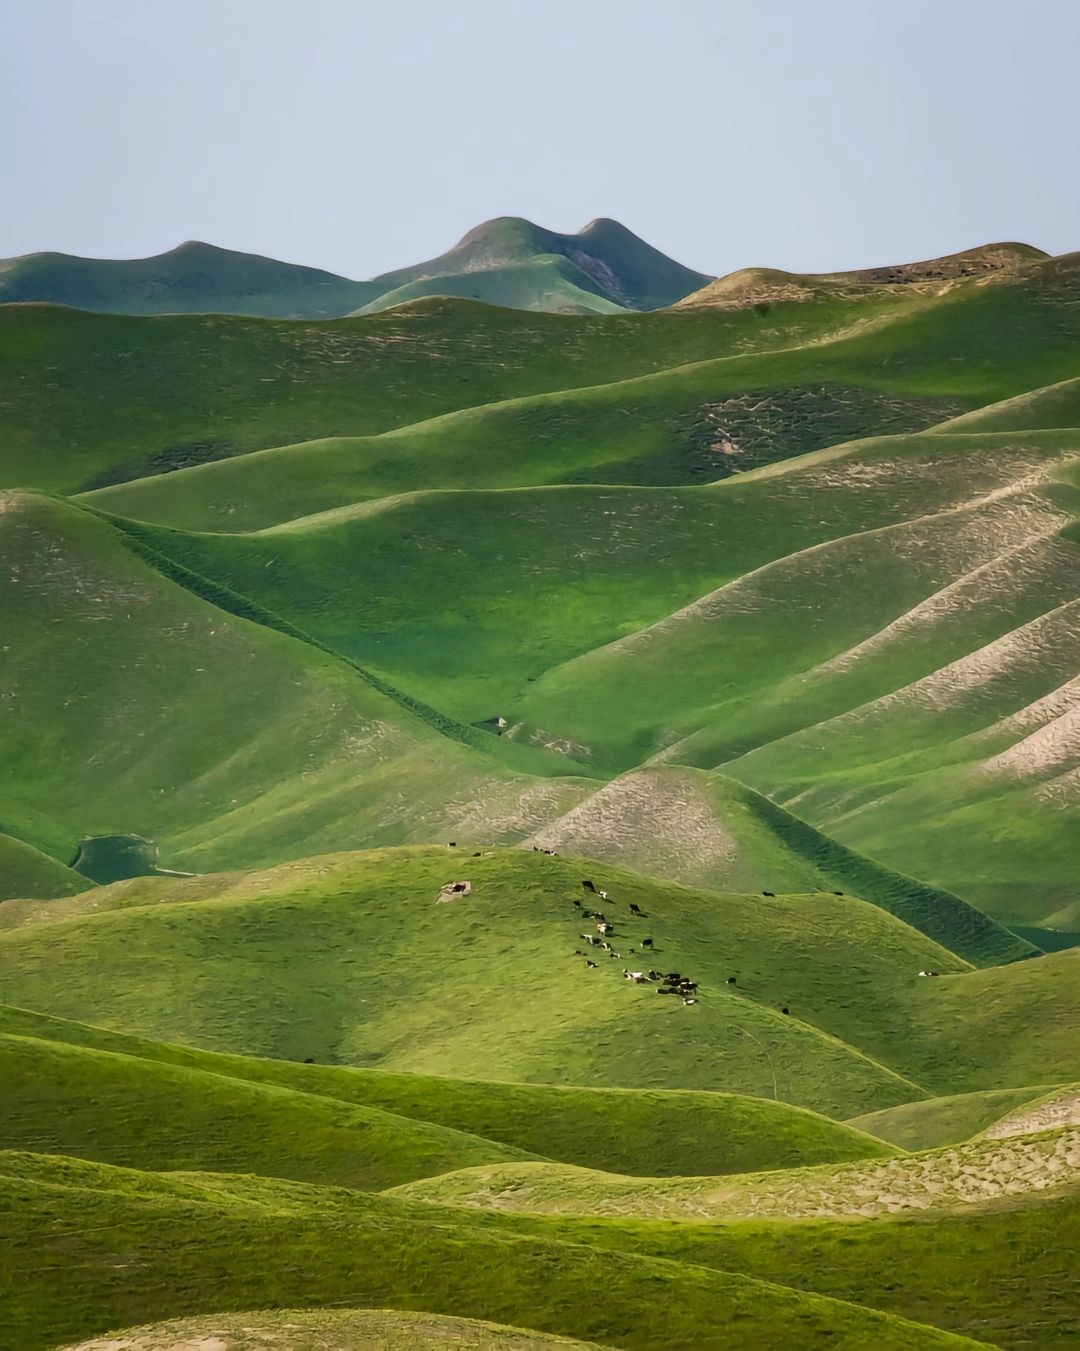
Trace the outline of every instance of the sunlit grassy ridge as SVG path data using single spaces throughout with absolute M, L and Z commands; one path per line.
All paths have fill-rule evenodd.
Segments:
M 853 1119 L 852 1124 L 880 1138 L 907 1150 L 931 1149 L 968 1140 L 1012 1109 L 1033 1101 L 1043 1095 L 1043 1088 L 1028 1086 L 1014 1089 L 987 1090 L 913 1102 Z
M 6 1318 L 0 1342 L 6 1351 L 36 1351 L 116 1326 L 169 1317 L 195 1305 L 206 1311 L 259 1307 L 309 1308 L 343 1301 L 380 1308 L 398 1305 L 569 1334 L 618 1347 L 760 1346 L 762 1334 L 805 1346 L 824 1338 L 837 1347 L 921 1348 L 974 1344 L 924 1326 L 730 1273 L 541 1238 L 488 1233 L 393 1199 L 252 1178 L 138 1173 L 77 1161 L 10 1153 L 0 1163 L 6 1225 L 17 1214 L 19 1241 L 2 1273 Z M 284 1251 L 300 1260 L 286 1266 L 279 1258 Z
M 821 894 L 770 897 L 703 892 L 656 882 L 620 869 L 513 850 L 472 857 L 442 848 L 336 856 L 249 876 L 118 884 L 120 909 L 71 907 L 53 922 L 19 925 L 0 935 L 0 969 L 11 1002 L 64 1017 L 214 1050 L 391 1070 L 598 1087 L 687 1088 L 747 1092 L 849 1117 L 921 1097 L 991 1087 L 1074 1081 L 1080 1074 L 1073 1035 L 1080 968 L 1074 951 L 979 972 L 881 909 L 854 898 Z M 586 946 L 578 907 L 583 874 L 610 890 L 618 959 Z M 622 979 L 621 970 L 654 965 L 687 974 L 701 986 L 693 1007 Z M 444 905 L 437 898 L 442 885 L 460 876 L 472 883 L 471 894 Z M 536 1153 L 550 1153 L 540 1137 L 502 1133 L 500 1138 Z M 483 1134 L 480 1121 L 438 1113 L 431 1118 Z M 390 1094 L 371 1104 L 404 1111 Z M 574 950 L 595 952 L 595 971 Z M 167 966 L 153 965 L 153 953 L 169 952 Z M 936 980 L 918 977 L 925 968 L 946 973 Z M 649 918 L 632 918 L 631 901 Z M 655 956 L 641 946 L 652 936 Z
M 576 1220 L 471 1210 L 453 1212 L 485 1227 L 583 1240 L 594 1245 L 649 1253 L 699 1265 L 742 1271 L 795 1288 L 832 1294 L 864 1305 L 930 1322 L 1002 1347 L 1070 1348 L 1080 1328 L 1080 1278 L 1073 1255 L 1080 1236 L 1080 1202 L 1074 1194 L 1045 1199 L 1033 1194 L 980 1207 L 879 1217 L 869 1222 L 850 1219 L 747 1220 L 735 1222 L 647 1221 L 638 1219 Z
M 700 1219 L 730 1219 L 869 1216 L 910 1211 L 985 1205 L 1024 1195 L 1076 1194 L 1080 1180 L 1080 1129 L 1066 1127 L 1028 1136 L 979 1141 L 895 1158 L 731 1178 L 632 1179 L 549 1163 L 512 1163 L 470 1168 L 438 1178 L 429 1178 L 395 1189 L 396 1195 L 435 1203 L 545 1214 Z
M 537 1157 L 643 1175 L 729 1173 L 889 1154 L 891 1147 L 833 1121 L 776 1101 L 709 1092 L 612 1090 L 457 1079 L 245 1058 L 156 1042 L 0 1005 L 0 1026 L 9 1090 L 2 1118 L 8 1143 L 133 1167 L 180 1168 L 197 1161 L 205 1170 L 236 1170 L 371 1189 L 485 1160 Z

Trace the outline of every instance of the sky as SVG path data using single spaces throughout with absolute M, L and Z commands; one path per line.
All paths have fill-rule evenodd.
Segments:
M 104 257 L 146 256 L 195 238 L 364 278 L 441 253 L 477 222 L 517 214 L 554 230 L 574 231 L 599 215 L 613 217 L 687 265 L 715 275 L 753 264 L 808 271 L 901 262 L 997 240 L 1021 239 L 1055 253 L 1080 249 L 1080 4 L 1069 0 L 611 0 L 31 0 L 0 0 L 0 115 L 8 132 L 0 176 L 0 257 L 47 249 Z

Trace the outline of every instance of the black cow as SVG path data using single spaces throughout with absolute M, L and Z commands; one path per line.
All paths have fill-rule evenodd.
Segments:
M 646 937 L 641 940 L 641 944 L 643 948 L 653 948 L 653 939 L 650 937 Z
M 785 1016 L 789 1016 L 789 1009 L 785 1006 L 780 1009 L 781 1014 Z
M 590 880 L 582 880 L 581 884 L 582 888 L 588 892 L 595 894 L 596 889 L 594 883 Z
M 765 897 L 775 897 L 775 893 L 771 891 L 766 890 L 761 893 Z
M 598 964 L 591 960 L 587 960 L 587 968 L 597 969 Z
M 726 984 L 731 985 L 736 985 L 737 981 L 735 976 L 729 976 L 726 981 Z
M 641 917 L 646 917 L 636 903 L 630 903 L 629 909 L 632 914 Z

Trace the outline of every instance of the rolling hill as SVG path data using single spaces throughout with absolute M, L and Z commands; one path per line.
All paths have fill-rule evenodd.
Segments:
M 332 856 L 250 875 L 130 881 L 95 894 L 93 908 L 78 907 L 0 932 L 0 969 L 10 1001 L 57 1016 L 219 1051 L 411 1073 L 640 1089 L 703 1089 L 756 1094 L 844 1118 L 942 1093 L 1076 1080 L 1080 1074 L 1071 1032 L 1078 992 L 1076 951 L 979 970 L 875 905 L 832 893 L 775 897 L 701 892 L 655 881 L 605 865 L 595 881 L 613 894 L 604 912 L 616 922 L 617 959 L 583 941 L 580 879 L 599 867 L 527 851 L 494 849 L 471 857 L 442 847 Z M 663 968 L 690 974 L 700 989 L 691 1008 L 624 980 L 621 969 L 650 966 L 641 938 L 651 937 Z M 468 895 L 441 905 L 440 888 L 460 872 L 472 885 Z M 151 980 L 151 953 L 168 950 L 168 967 Z M 537 1140 L 507 1136 L 511 1143 L 545 1155 Z M 464 1118 L 433 1118 L 484 1133 Z M 649 918 L 636 922 L 627 910 L 632 900 Z M 944 973 L 938 980 L 919 979 L 925 968 Z M 391 1098 L 375 1105 L 400 1110 Z
M 612 1168 L 644 1176 L 753 1171 L 887 1155 L 891 1147 L 840 1123 L 778 1101 L 712 1092 L 583 1088 L 452 1078 L 247 1058 L 161 1043 L 0 1005 L 0 1035 L 10 1091 L 2 1118 L 8 1144 L 128 1166 L 180 1169 L 197 1156 L 206 1170 L 243 1171 L 370 1190 L 481 1160 L 544 1158 L 585 1167 Z
M 708 282 L 708 278 L 671 260 L 614 220 L 597 219 L 575 234 L 558 234 L 516 217 L 503 217 L 475 227 L 447 254 L 361 282 L 323 271 L 191 240 L 159 256 L 130 260 L 91 259 L 59 253 L 38 253 L 0 261 L 0 303 L 47 302 L 102 313 L 141 315 L 215 312 L 291 319 L 332 317 L 384 309 L 427 295 L 458 295 L 513 308 L 585 313 L 656 309 L 672 304 Z
M 343 1302 L 377 1308 L 407 1306 L 587 1338 L 616 1347 L 647 1348 L 661 1340 L 677 1349 L 719 1342 L 733 1348 L 755 1348 L 764 1332 L 803 1344 L 821 1339 L 851 1351 L 870 1342 L 891 1349 L 974 1346 L 979 1344 L 897 1317 L 735 1274 L 543 1238 L 485 1232 L 452 1219 L 432 1223 L 427 1209 L 388 1197 L 235 1176 L 145 1173 L 12 1152 L 0 1157 L 4 1217 L 18 1213 L 20 1241 L 1 1278 L 7 1316 L 0 1343 L 5 1351 L 37 1351 L 116 1326 L 176 1316 L 192 1303 L 218 1312 L 266 1306 L 308 1308 Z M 70 1261 L 51 1261 L 58 1235 L 63 1233 Z M 303 1264 L 282 1266 L 281 1252 L 306 1253 Z
M 688 271 L 607 219 L 566 235 L 505 217 L 475 229 L 445 255 L 365 282 L 197 244 L 131 263 L 36 255 L 0 264 L 0 1244 L 0 1351 L 389 1346 L 986 1347 L 1063 1351 L 1080 1337 L 1078 1084 L 1080 1079 L 1080 257 L 1001 243 L 926 262 L 813 276 L 750 268 L 716 280 Z

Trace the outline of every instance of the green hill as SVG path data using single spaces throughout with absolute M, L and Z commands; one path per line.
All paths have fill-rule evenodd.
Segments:
M 0 973 L 10 1000 L 29 1008 L 149 1037 L 258 1056 L 418 1073 L 603 1087 L 690 1088 L 756 1094 L 845 1118 L 930 1095 L 1080 1079 L 1074 1037 L 1080 954 L 1071 951 L 978 972 L 875 905 L 831 893 L 771 897 L 704 892 L 657 882 L 610 867 L 512 850 L 471 857 L 439 848 L 337 856 L 241 877 L 120 883 L 123 908 L 95 910 L 0 933 Z M 596 970 L 587 968 L 579 909 L 582 875 L 612 891 L 619 960 L 596 948 Z M 641 937 L 653 937 L 661 967 L 690 975 L 700 986 L 692 1008 L 622 979 L 621 969 L 649 966 Z M 468 896 L 440 905 L 439 888 L 460 875 L 472 884 Z M 504 1133 L 502 1139 L 540 1154 L 555 1148 L 538 1137 Z M 478 1120 L 440 1113 L 431 1118 L 486 1134 Z M 412 1114 L 391 1095 L 371 1103 Z M 155 978 L 152 953 L 171 954 Z M 953 974 L 920 980 L 925 968 Z M 649 919 L 629 918 L 631 900 Z M 147 903 L 129 904 L 134 888 Z
M 513 770 L 473 747 L 499 743 L 374 683 L 359 670 L 297 638 L 225 611 L 147 566 L 110 525 L 67 503 L 29 494 L 3 496 L 6 570 L 0 581 L 10 679 L 18 680 L 8 706 L 16 715 L 5 732 L 6 773 L 0 792 L 0 818 L 21 838 L 62 858 L 87 836 L 139 835 L 156 842 L 166 869 L 279 861 L 311 848 L 465 837 L 516 840 L 581 796 L 587 784 Z M 523 749 L 517 763 L 528 769 L 549 769 L 543 755 Z
M 84 891 L 93 884 L 56 860 L 20 840 L 0 833 L 0 902 L 15 898 L 52 899 Z
M 797 1289 L 831 1295 L 887 1312 L 913 1317 L 1003 1348 L 1043 1347 L 1063 1351 L 1074 1344 L 1080 1325 L 1080 1278 L 1073 1255 L 1080 1235 L 1080 1198 L 1068 1193 L 1045 1199 L 1031 1192 L 959 1209 L 935 1209 L 878 1216 L 869 1222 L 851 1218 L 729 1221 L 576 1220 L 469 1209 L 452 1212 L 486 1228 L 574 1240 L 724 1270 L 735 1270 Z
M 356 310 L 355 314 L 373 314 L 431 296 L 464 298 L 517 309 L 567 314 L 624 314 L 626 307 L 608 298 L 588 275 L 564 256 L 541 254 L 525 262 L 493 266 L 458 273 L 440 274 L 411 280 L 389 290 Z
M 684 297 L 680 304 L 686 308 L 713 307 L 734 309 L 752 306 L 769 306 L 778 302 L 817 303 L 837 295 L 852 298 L 886 295 L 894 302 L 902 304 L 922 294 L 940 294 L 969 278 L 1014 277 L 1034 263 L 1046 261 L 1050 256 L 1034 247 L 1016 242 L 981 246 L 956 254 L 919 262 L 825 274 L 797 274 L 769 268 L 747 268 L 713 280 L 702 289 Z
M 581 390 L 724 357 L 726 363 L 658 394 L 641 431 L 609 401 L 585 410 L 599 425 L 570 431 L 569 460 L 600 431 L 609 443 L 581 466 L 590 478 L 607 465 L 607 481 L 679 482 L 729 476 L 735 470 L 877 430 L 920 427 L 955 414 L 1075 376 L 1077 258 L 1068 257 L 1037 264 L 989 287 L 971 280 L 944 295 L 922 296 L 899 309 L 885 298 L 831 299 L 822 305 L 778 304 L 767 310 L 666 310 L 656 314 L 553 315 L 496 309 L 467 300 L 429 298 L 393 311 L 343 321 L 287 322 L 232 316 L 97 316 L 42 306 L 0 308 L 5 486 L 87 490 L 258 450 L 325 437 L 370 436 L 462 409 L 535 394 Z M 561 421 L 564 431 L 577 417 L 572 402 Z M 618 442 L 631 428 L 632 455 Z
M 102 313 L 144 315 L 211 312 L 283 318 L 335 317 L 365 310 L 384 309 L 424 295 L 461 295 L 513 308 L 602 313 L 654 309 L 671 304 L 708 282 L 708 278 L 671 260 L 613 220 L 596 220 L 574 235 L 559 235 L 517 218 L 499 218 L 471 230 L 455 247 L 440 257 L 361 282 L 320 270 L 190 241 L 158 256 L 129 260 L 90 259 L 58 253 L 38 253 L 0 261 L 0 303 L 47 302 Z
M 6 1147 L 165 1171 L 197 1167 L 206 1171 L 254 1173 L 328 1185 L 375 1190 L 450 1169 L 529 1156 L 496 1143 L 440 1126 L 285 1088 L 254 1083 L 120 1053 L 67 1045 L 57 1040 L 0 1034 L 0 1068 L 5 1088 L 0 1117 Z
M 378 1174 L 395 1183 L 401 1170 L 439 1172 L 465 1163 L 438 1166 L 439 1150 L 446 1159 L 473 1154 L 496 1158 L 545 1157 L 567 1163 L 650 1176 L 751 1171 L 887 1154 L 889 1147 L 833 1121 L 777 1101 L 711 1092 L 613 1090 L 493 1082 L 257 1060 L 145 1040 L 0 1005 L 0 1032 L 16 1065 L 31 1064 L 20 1092 L 15 1074 L 4 1120 L 10 1143 L 45 1150 L 44 1129 L 53 1130 L 52 1150 L 127 1166 L 178 1167 L 177 1157 L 199 1157 L 202 1167 L 241 1168 L 270 1175 L 365 1186 Z M 166 1102 L 168 1118 L 142 1133 L 119 1130 Z M 46 1048 L 35 1067 L 32 1049 Z M 268 1138 L 250 1134 L 262 1125 Z
M 648 311 L 672 304 L 704 284 L 710 279 L 670 259 L 612 219 L 596 219 L 574 234 L 555 233 L 518 217 L 501 217 L 484 223 L 468 232 L 456 246 L 440 257 L 380 276 L 376 283 L 385 289 L 378 304 L 393 303 L 389 293 L 418 283 L 436 285 L 448 278 L 460 278 L 458 285 L 476 276 L 538 262 L 564 260 L 562 275 L 577 277 L 576 288 L 607 300 L 611 305 Z
M 1044 1094 L 1043 1088 L 1029 1086 L 1022 1088 L 974 1092 L 908 1103 L 853 1119 L 850 1124 L 906 1150 L 928 1150 L 967 1141 L 999 1119 L 1008 1111 L 1034 1101 Z
M 378 289 L 317 269 L 281 262 L 254 254 L 233 251 L 190 240 L 165 253 L 144 259 L 110 260 L 77 257 L 60 253 L 37 253 L 0 261 L 0 303 L 44 302 L 104 313 L 141 315 L 217 312 L 290 318 L 340 315 L 365 303 Z
M 900 1318 L 730 1273 L 546 1239 L 488 1233 L 448 1218 L 433 1222 L 426 1209 L 381 1196 L 236 1176 L 139 1173 L 76 1161 L 9 1152 L 0 1161 L 5 1239 L 16 1216 L 20 1240 L 0 1275 L 6 1315 L 0 1341 L 3 1351 L 37 1351 L 115 1327 L 179 1316 L 192 1305 L 210 1312 L 266 1307 L 308 1308 L 345 1303 L 384 1309 L 399 1306 L 538 1329 L 627 1348 L 703 1346 L 758 1347 L 764 1334 L 797 1345 L 826 1339 L 837 1347 L 925 1348 L 978 1345 Z

